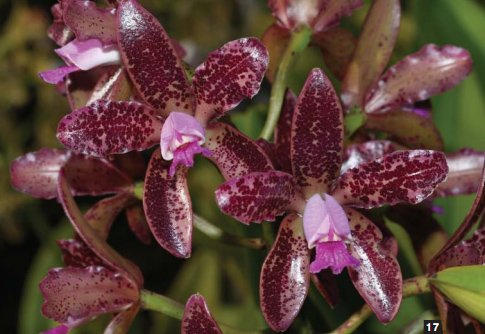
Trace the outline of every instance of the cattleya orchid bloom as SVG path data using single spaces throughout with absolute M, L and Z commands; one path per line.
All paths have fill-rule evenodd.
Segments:
M 343 112 L 336 94 L 330 82 L 320 69 L 313 69 L 309 75 L 296 103 L 294 108 L 290 128 L 286 122 L 281 123 L 276 139 L 289 145 L 291 167 L 286 165 L 285 170 L 291 169 L 292 174 L 276 171 L 251 173 L 224 183 L 216 190 L 216 200 L 221 210 L 244 223 L 275 220 L 278 215 L 291 211 L 282 221 L 277 238 L 263 265 L 260 281 L 260 302 L 264 316 L 273 330 L 284 331 L 289 327 L 299 311 L 307 294 L 310 271 L 317 272 L 324 268 L 331 268 L 335 274 L 347 266 L 354 285 L 382 323 L 391 321 L 398 311 L 401 299 L 402 277 L 395 255 L 384 243 L 381 231 L 365 216 L 351 207 L 368 209 L 385 205 L 394 205 L 402 202 L 414 204 L 419 203 L 432 194 L 436 186 L 445 179 L 448 170 L 444 153 L 424 150 L 397 151 L 350 169 L 340 175 L 343 146 Z M 310 266 L 310 249 L 316 245 L 316 260 Z
M 223 334 L 217 323 L 214 319 L 210 312 L 206 302 L 203 296 L 199 294 L 193 294 L 188 300 L 186 304 L 182 320 L 181 329 L 181 334 L 205 333 L 218 334 Z
M 215 120 L 238 105 L 245 98 L 252 98 L 258 91 L 268 64 L 268 53 L 257 38 L 242 38 L 228 43 L 209 54 L 205 62 L 197 67 L 191 83 L 187 78 L 183 63 L 164 29 L 155 17 L 134 0 L 119 1 L 116 12 L 117 18 L 117 41 L 123 65 L 143 103 L 134 100 L 120 101 L 100 99 L 65 116 L 59 123 L 57 134 L 59 140 L 67 147 L 74 152 L 103 157 L 133 151 L 143 151 L 160 143 L 160 148 L 153 153 L 146 172 L 143 195 L 143 203 L 148 225 L 159 244 L 173 255 L 185 258 L 190 256 L 193 215 L 187 185 L 187 167 L 192 166 L 194 155 L 200 153 L 211 158 L 226 179 L 237 177 L 249 172 L 272 170 L 274 165 L 260 146 L 230 125 Z M 164 158 L 173 160 L 170 167 Z

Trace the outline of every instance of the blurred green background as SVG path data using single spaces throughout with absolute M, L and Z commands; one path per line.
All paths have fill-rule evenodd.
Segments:
M 50 268 L 61 265 L 59 252 L 53 240 L 71 235 L 71 229 L 55 200 L 47 201 L 34 200 L 10 189 L 9 164 L 18 155 L 44 147 L 58 147 L 55 132 L 58 120 L 69 111 L 67 101 L 57 93 L 54 87 L 41 82 L 36 73 L 62 64 L 53 52 L 54 46 L 45 33 L 51 19 L 49 9 L 54 1 L 0 1 L 0 264 L 1 272 L 0 333 L 36 333 L 53 325 L 40 316 L 41 299 L 36 285 Z M 189 295 L 198 291 L 204 294 L 215 316 L 237 327 L 250 330 L 262 330 L 266 328 L 257 306 L 257 286 L 259 269 L 265 253 L 221 245 L 196 232 L 194 238 L 194 250 L 192 258 L 186 261 L 175 259 L 155 245 L 145 246 L 136 241 L 121 216 L 110 238 L 112 245 L 124 255 L 138 262 L 146 275 L 146 287 L 184 302 Z M 404 0 L 402 22 L 397 46 L 391 63 L 418 49 L 423 43 L 453 44 L 467 48 L 473 56 L 474 68 L 472 75 L 452 91 L 433 99 L 435 120 L 444 137 L 446 150 L 453 151 L 463 147 L 485 150 L 485 1 L 471 0 Z M 142 4 L 155 13 L 171 36 L 179 40 L 189 49 L 193 66 L 203 60 L 208 52 L 233 39 L 245 36 L 259 36 L 272 21 L 265 0 L 141 0 Z M 218 213 L 213 198 L 213 190 L 222 180 L 212 165 L 200 160 L 189 174 L 194 211 L 228 231 L 242 235 L 259 235 L 259 226 L 246 227 Z M 322 301 L 307 300 L 298 325 L 302 328 L 309 323 L 323 331 L 336 326 L 362 303 L 353 291 L 341 293 L 345 306 L 323 318 L 314 312 L 331 312 Z M 264 120 L 270 88 L 265 84 L 262 91 L 251 104 L 244 103 L 233 112 L 233 120 L 241 130 L 254 137 L 258 134 Z M 385 328 L 372 319 L 359 331 L 363 333 L 398 333 L 408 325 L 412 334 L 412 321 L 429 307 L 428 300 L 409 299 L 403 305 L 403 310 L 395 321 Z M 437 217 L 450 234 L 460 223 L 470 206 L 473 196 L 463 196 L 439 201 L 446 213 Z M 162 316 L 142 312 L 134 324 L 132 333 L 178 333 L 178 322 Z M 309 49 L 298 63 L 291 86 L 298 91 L 310 68 L 323 65 L 319 51 Z M 357 33 L 366 12 L 365 6 L 342 23 Z M 100 333 L 108 317 L 102 317 L 93 323 L 79 329 L 77 333 Z M 84 210 L 94 203 L 93 198 L 82 198 L 79 202 Z M 349 285 L 345 276 L 341 285 Z

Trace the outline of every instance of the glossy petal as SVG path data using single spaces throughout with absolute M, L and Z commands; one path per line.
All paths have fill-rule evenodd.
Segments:
M 120 1 L 117 11 L 118 23 L 118 40 L 123 62 L 138 91 L 145 102 L 156 110 L 168 112 L 175 111 L 193 111 L 192 93 L 182 63 L 167 34 L 156 18 L 145 9 L 135 0 Z
M 173 178 L 169 176 L 169 168 L 163 161 L 159 150 L 156 150 L 152 156 L 146 173 L 143 203 L 147 221 L 150 228 L 155 238 L 160 245 L 172 255 L 183 258 L 188 258 L 191 254 L 192 230 L 193 219 L 191 202 L 186 180 L 187 169 L 183 168 L 179 168 Z
M 444 92 L 454 87 L 466 77 L 470 72 L 472 68 L 472 62 L 470 54 L 467 50 L 454 46 L 448 45 L 441 47 L 432 44 L 428 44 L 417 52 L 408 56 L 387 70 L 381 78 L 374 90 L 367 95 L 366 100 L 365 109 L 366 113 L 383 112 L 408 104 L 425 100 L 433 96 Z
M 67 75 L 69 75 L 69 74 L 80 70 L 77 66 L 71 65 L 67 66 L 62 66 L 55 69 L 39 72 L 39 75 L 42 80 L 47 83 L 56 85 L 62 83 Z
M 64 265 L 67 267 L 73 267 L 84 268 L 90 266 L 106 266 L 101 258 L 100 258 L 87 246 L 85 242 L 77 238 L 75 239 L 69 239 L 57 240 L 56 242 L 62 252 Z
M 314 261 L 310 265 L 309 269 L 310 273 L 317 273 L 325 269 L 330 268 L 335 276 L 336 275 L 340 274 L 345 267 L 351 267 L 356 268 L 359 266 L 360 262 L 349 253 L 343 241 L 329 241 L 316 244 L 316 253 Z
M 303 188 L 307 198 L 315 193 L 327 192 L 329 187 L 338 175 L 342 161 L 343 139 L 343 114 L 338 97 L 332 85 L 329 80 L 320 69 L 314 69 L 310 73 L 298 99 L 292 123 L 291 148 L 292 169 L 299 185 Z
M 65 324 L 69 327 L 73 327 L 91 319 L 101 314 L 118 312 L 126 309 L 139 299 L 139 294 L 137 286 L 118 273 L 112 272 L 103 267 L 95 266 L 91 266 L 86 268 L 78 268 L 72 267 L 52 269 L 40 283 L 40 287 L 44 300 L 42 307 L 42 312 L 44 316 L 58 322 Z
M 140 303 L 136 303 L 129 308 L 115 315 L 105 329 L 103 334 L 127 334 L 140 309 Z
M 293 177 L 287 173 L 274 171 L 275 172 L 254 172 L 239 178 L 232 179 L 219 186 L 215 193 L 217 203 L 222 212 L 229 215 L 243 223 L 248 224 L 252 222 L 273 221 L 279 216 L 292 207 L 304 205 L 299 197 L 298 189 L 295 181 Z
M 448 171 L 445 155 L 441 152 L 421 150 L 414 150 L 410 151 L 397 151 L 369 163 L 362 164 L 356 168 L 350 169 L 339 178 L 338 183 L 332 195 L 342 204 L 364 208 L 372 208 L 387 204 L 392 205 L 402 202 L 416 204 L 422 201 L 431 195 L 437 185 L 445 179 Z
M 69 64 L 71 64 L 82 70 L 88 70 L 98 66 L 113 65 L 120 63 L 120 55 L 116 45 L 114 44 L 104 45 L 99 39 L 91 39 L 83 41 L 75 39 L 61 48 L 55 50 L 55 52 Z
M 113 8 L 99 8 L 94 1 L 81 0 L 63 0 L 62 2 L 64 23 L 73 31 L 77 40 L 87 40 L 93 38 L 98 39 L 105 44 L 116 44 L 116 17 L 115 17 Z
M 445 196 L 476 193 L 481 181 L 482 172 L 485 160 L 485 153 L 469 149 L 463 149 L 455 153 L 447 155 L 447 162 L 449 170 L 448 176 L 446 180 L 438 185 L 435 192 L 437 196 Z
M 261 41 L 264 45 L 268 51 L 269 57 L 269 61 L 268 68 L 266 72 L 266 76 L 269 81 L 272 82 L 274 81 L 278 68 L 284 53 L 289 43 L 291 37 L 290 32 L 286 29 L 276 24 L 272 24 L 272 25 L 268 27 L 261 37 Z
M 393 320 L 399 309 L 402 297 L 402 274 L 398 263 L 395 257 L 391 254 L 383 249 L 381 244 L 382 238 L 382 234 L 375 225 L 361 214 L 353 209 L 347 208 L 346 211 L 351 225 L 353 240 L 350 244 L 351 254 L 360 261 L 360 265 L 355 268 L 349 268 L 349 275 L 354 285 L 360 294 L 376 315 L 380 322 L 387 323 Z
M 297 102 L 297 98 L 291 90 L 287 90 L 280 117 L 274 132 L 274 140 L 276 148 L 276 154 L 278 161 L 278 169 L 286 172 L 292 175 L 291 158 L 291 129 L 294 110 Z
M 57 131 L 57 138 L 67 147 L 75 152 L 99 156 L 105 156 L 113 154 L 122 154 L 134 150 L 145 150 L 159 143 L 160 133 L 163 122 L 155 111 L 138 102 L 114 101 L 99 100 L 88 106 L 77 110 L 67 115 L 60 121 Z
M 208 125 L 206 132 L 206 142 L 205 147 L 212 152 L 210 159 L 215 163 L 226 180 L 245 175 L 252 172 L 261 172 L 274 170 L 270 159 L 266 154 L 261 147 L 257 145 L 254 141 L 233 127 L 221 122 L 215 122 Z
M 357 43 L 357 40 L 349 30 L 338 27 L 318 34 L 314 34 L 312 38 L 312 44 L 317 46 L 321 51 L 323 55 L 325 63 L 332 72 L 337 78 L 341 79 L 344 77 L 346 69 L 352 58 L 352 55 Z
M 193 294 L 188 300 L 186 304 L 183 316 L 181 327 L 181 334 L 197 334 L 201 333 L 208 334 L 222 334 L 221 330 L 211 314 L 207 305 L 202 295 L 198 294 Z
M 202 124 L 206 124 L 211 119 L 222 116 L 225 112 L 234 108 L 245 98 L 252 98 L 259 90 L 263 78 L 269 62 L 269 56 L 267 51 L 263 44 L 256 38 L 243 38 L 228 43 L 209 54 L 207 60 L 196 69 L 193 79 L 193 83 L 196 97 L 196 117 Z
M 341 167 L 341 174 L 352 168 L 357 167 L 363 163 L 370 162 L 395 151 L 405 149 L 404 147 L 398 144 L 391 141 L 385 140 L 371 140 L 363 143 L 350 145 L 346 150 L 344 154 L 344 162 Z
M 121 67 L 115 67 L 116 69 L 114 73 L 108 72 L 100 78 L 96 84 L 91 92 L 91 94 L 84 105 L 80 106 L 81 107 L 94 103 L 97 100 L 111 100 L 120 101 L 129 100 L 133 94 L 131 84 L 129 80 L 128 76 L 125 70 Z
M 333 0 L 329 0 L 323 1 L 321 0 L 319 1 L 322 5 L 319 15 L 312 25 L 313 31 L 316 33 L 322 32 L 338 24 L 342 17 L 351 15 L 355 9 L 360 8 L 363 4 L 363 0 L 341 0 L 337 1 Z
M 367 129 L 385 132 L 393 136 L 395 140 L 410 148 L 422 148 L 438 150 L 443 150 L 443 141 L 439 131 L 436 127 L 431 117 L 422 115 L 414 112 L 402 110 L 396 110 L 380 114 L 378 113 L 368 114 L 365 126 Z
M 310 252 L 307 246 L 303 231 L 302 220 L 295 214 L 289 214 L 282 222 L 280 226 L 277 238 L 265 260 L 261 271 L 260 282 L 260 304 L 263 315 L 271 328 L 275 331 L 281 332 L 286 330 L 292 323 L 298 314 L 302 306 L 308 292 L 310 275 L 308 268 L 310 260 Z
M 151 243 L 152 239 L 152 235 L 145 217 L 144 210 L 142 205 L 134 205 L 126 209 L 126 218 L 130 229 L 141 242 L 147 245 Z
M 76 231 L 82 239 L 96 255 L 112 268 L 125 274 L 126 277 L 132 277 L 140 287 L 143 283 L 143 278 L 139 268 L 132 262 L 124 258 L 110 247 L 105 240 L 101 238 L 95 230 L 91 227 L 83 216 L 70 192 L 69 186 L 63 170 L 61 170 L 58 183 L 58 199 L 62 206 L 66 215 Z
M 61 325 L 54 328 L 52 328 L 41 333 L 42 334 L 67 334 L 69 331 L 69 327 L 68 327 L 64 325 Z
M 348 109 L 354 106 L 363 106 L 365 96 L 378 80 L 389 60 L 397 37 L 400 21 L 400 0 L 375 0 L 371 8 L 368 13 L 352 60 L 348 67 L 342 83 L 342 103 Z

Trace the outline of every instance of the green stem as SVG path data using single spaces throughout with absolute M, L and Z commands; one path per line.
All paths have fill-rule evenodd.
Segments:
M 281 111 L 287 86 L 287 77 L 289 72 L 297 57 L 297 55 L 304 51 L 311 39 L 312 30 L 308 27 L 304 26 L 293 33 L 287 48 L 284 53 L 276 74 L 275 80 L 272 86 L 268 112 L 266 122 L 259 137 L 268 140 L 270 140 L 279 118 Z
M 336 329 L 329 334 L 347 334 L 351 333 L 359 327 L 372 313 L 372 311 L 366 303 L 362 308 L 355 313 Z M 430 292 L 430 289 L 428 277 L 424 275 L 418 276 L 405 280 L 403 286 L 403 298 L 409 297 Z
M 145 290 L 141 290 L 140 294 L 141 304 L 143 309 L 145 309 L 159 312 L 166 315 L 179 320 L 182 320 L 184 309 L 183 305 L 169 298 L 162 295 L 157 294 L 151 291 Z

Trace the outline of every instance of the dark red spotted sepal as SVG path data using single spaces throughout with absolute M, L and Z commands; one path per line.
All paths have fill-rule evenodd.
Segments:
M 338 180 L 337 186 L 332 195 L 342 204 L 368 209 L 381 206 L 386 204 L 391 205 L 402 203 L 418 204 L 432 194 L 437 185 L 445 179 L 448 172 L 448 168 L 445 155 L 441 152 L 425 150 L 410 150 L 408 151 L 396 151 L 371 162 L 362 164 L 345 172 Z
M 248 174 L 242 177 L 230 180 L 219 186 L 215 193 L 217 203 L 222 212 L 229 215 L 243 223 L 248 224 L 252 222 L 273 221 L 280 215 L 292 208 L 299 207 L 303 207 L 304 202 L 300 194 L 295 180 L 292 175 L 283 172 L 273 171 L 271 172 L 256 172 Z
M 291 136 L 291 157 L 293 174 L 308 197 L 316 193 L 327 192 L 329 187 L 339 174 L 342 161 L 343 141 L 343 112 L 337 95 L 330 81 L 320 69 L 312 69 L 299 96 L 293 117 Z
M 349 243 L 351 253 L 360 263 L 356 269 L 348 267 L 348 271 L 351 279 L 358 292 L 373 311 L 381 322 L 387 323 L 394 319 L 399 309 L 402 297 L 402 274 L 398 263 L 394 255 L 383 247 L 382 243 L 383 239 L 381 231 L 369 220 L 357 211 L 350 208 L 344 208 L 349 219 L 352 237 Z
M 291 90 L 287 90 L 280 117 L 274 132 L 274 138 L 276 153 L 276 158 L 279 165 L 277 169 L 292 174 L 291 159 L 291 132 L 293 116 L 297 100 L 296 96 Z
M 169 167 L 162 158 L 160 150 L 156 150 L 153 154 L 149 163 L 145 179 L 145 186 L 143 198 L 143 204 L 147 222 L 156 240 L 163 248 L 176 257 L 185 258 L 190 257 L 191 252 L 193 215 L 191 201 L 187 186 L 187 168 L 178 168 L 176 174 L 172 177 L 169 176 Z
M 142 203 L 136 204 L 131 206 L 126 209 L 126 218 L 130 229 L 134 234 L 137 238 L 139 240 L 144 244 L 149 245 L 152 241 L 152 234 L 147 222 Z
M 212 152 L 210 159 L 215 163 L 226 180 L 241 176 L 253 172 L 261 172 L 274 170 L 270 159 L 266 154 L 262 148 L 251 139 L 230 125 L 219 122 L 215 122 L 208 125 L 206 129 L 206 140 L 205 147 Z
M 257 38 L 244 38 L 229 42 L 220 48 L 210 53 L 206 61 L 197 68 L 194 75 L 193 82 L 196 98 L 196 117 L 202 124 L 206 124 L 212 118 L 222 116 L 225 112 L 234 108 L 245 98 L 252 98 L 259 90 L 263 78 L 269 62 L 268 52 L 262 43 Z
M 277 238 L 263 264 L 260 279 L 260 304 L 262 312 L 268 324 L 274 331 L 281 332 L 286 330 L 292 323 L 298 314 L 302 306 L 308 292 L 310 277 L 309 268 L 310 254 L 304 234 L 302 219 L 295 214 L 289 214 L 282 222 L 280 226 Z
M 199 294 L 193 294 L 188 300 L 186 304 L 183 316 L 181 327 L 181 334 L 222 334 L 221 330 L 211 314 L 205 300 L 203 296 Z
M 164 29 L 154 16 L 145 9 L 135 0 L 122 0 L 117 8 L 118 30 L 118 42 L 123 62 L 138 91 L 145 102 L 158 111 L 167 113 L 173 111 L 193 111 L 193 95 L 181 61 L 170 39 Z
M 159 143 L 163 119 L 152 109 L 137 102 L 99 100 L 88 106 L 77 110 L 67 115 L 60 121 L 57 131 L 57 138 L 68 148 L 75 152 L 98 156 L 107 156 L 113 154 L 122 154 L 134 150 L 143 151 Z

